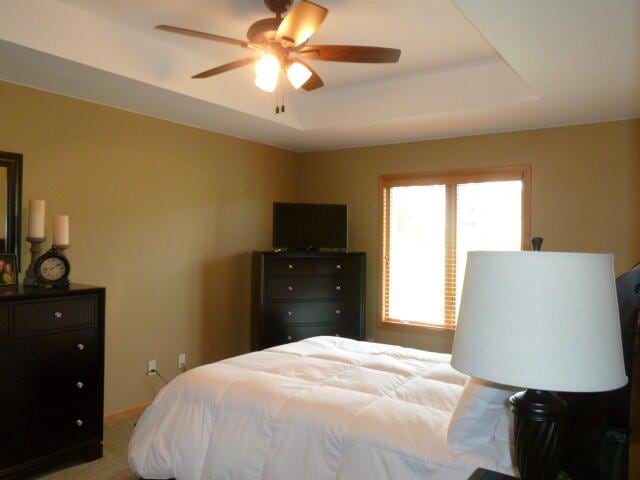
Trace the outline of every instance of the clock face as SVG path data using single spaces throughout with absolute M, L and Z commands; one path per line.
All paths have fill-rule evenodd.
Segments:
M 65 264 L 62 259 L 55 257 L 45 259 L 40 266 L 40 273 L 43 279 L 50 281 L 56 281 L 61 279 L 66 273 L 67 268 Z

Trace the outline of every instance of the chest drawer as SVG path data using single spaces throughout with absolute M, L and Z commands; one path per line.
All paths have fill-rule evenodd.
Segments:
M 269 334 L 272 344 L 275 345 L 298 341 L 307 338 L 318 336 L 335 336 L 337 332 L 335 323 L 330 323 L 328 324 L 297 326 L 285 325 L 275 325 Z
M 348 274 L 350 275 L 359 273 L 360 269 L 360 259 L 356 257 L 343 256 L 339 257 L 329 257 L 316 259 L 316 270 L 318 274 L 327 275 Z
M 27 376 L 33 376 L 64 368 L 68 368 L 95 361 L 98 353 L 97 334 L 96 329 L 90 328 L 28 338 L 8 342 L 0 350 L 0 382 L 22 379 Z
M 313 325 L 292 325 L 276 324 L 268 331 L 268 335 L 271 339 L 273 345 L 275 345 L 298 341 L 317 336 L 332 336 L 356 339 L 361 339 L 361 335 L 357 324 L 345 322 L 330 323 Z
M 0 306 L 0 338 L 5 337 L 9 335 L 9 306 Z
M 274 278 L 267 284 L 267 298 L 272 299 L 338 299 L 348 297 L 351 292 L 351 283 L 349 279 L 317 278 Z
M 33 416 L 34 412 L 49 410 L 57 410 L 66 406 L 81 403 L 85 401 L 95 401 L 98 393 L 98 385 L 97 370 L 95 364 L 89 364 L 79 367 L 58 371 L 53 374 L 47 374 L 36 377 L 13 381 L 0 384 L 3 394 L 0 398 L 0 423 L 23 417 Z
M 14 308 L 14 335 L 18 336 L 29 335 L 73 327 L 92 326 L 95 322 L 95 299 L 91 297 L 33 303 L 24 303 L 16 304 Z
M 342 302 L 279 302 L 277 303 L 269 303 L 266 307 L 266 320 L 268 325 L 277 323 L 297 325 L 298 324 L 308 324 L 333 323 L 347 317 L 346 305 Z
M 265 259 L 265 273 L 269 275 L 273 274 L 277 275 L 281 274 L 296 275 L 300 275 L 313 274 L 315 270 L 314 260 L 310 258 L 284 258 L 272 257 Z
M 47 412 L 43 412 L 32 418 L 16 420 L 0 424 L 0 470 L 4 467 L 18 463 L 30 458 L 41 456 L 92 438 L 98 433 L 98 421 L 103 420 L 97 416 L 97 410 L 94 404 L 88 402 L 70 408 Z

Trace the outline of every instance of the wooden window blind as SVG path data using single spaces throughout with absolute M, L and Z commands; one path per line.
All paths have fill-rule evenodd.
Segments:
M 471 171 L 385 176 L 380 179 L 382 232 L 381 251 L 382 279 L 381 312 L 381 325 L 404 328 L 413 326 L 443 329 L 454 329 L 461 295 L 467 252 L 475 250 L 517 250 L 524 248 L 529 236 L 529 190 L 530 168 L 525 166 Z

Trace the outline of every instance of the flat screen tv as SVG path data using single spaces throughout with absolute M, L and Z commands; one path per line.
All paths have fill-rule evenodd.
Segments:
M 291 203 L 274 203 L 273 212 L 273 247 L 296 250 L 328 248 L 335 249 L 347 249 L 347 205 L 321 204 Z

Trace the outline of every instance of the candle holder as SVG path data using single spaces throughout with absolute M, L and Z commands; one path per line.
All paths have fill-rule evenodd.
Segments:
M 45 240 L 45 238 L 41 238 L 27 237 L 27 241 L 31 244 L 30 249 L 31 256 L 31 260 L 28 268 L 25 273 L 24 286 L 28 286 L 35 287 L 39 286 L 37 279 L 35 274 L 34 267 L 36 261 L 40 255 L 42 247 L 41 245 Z

